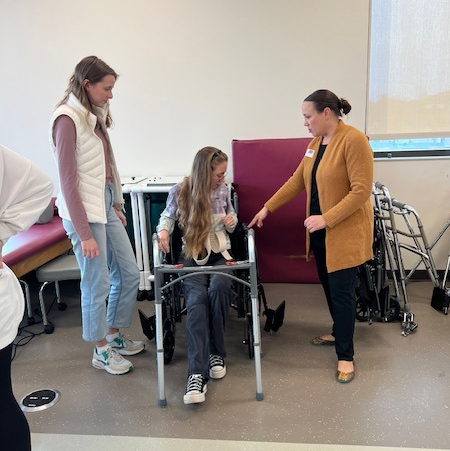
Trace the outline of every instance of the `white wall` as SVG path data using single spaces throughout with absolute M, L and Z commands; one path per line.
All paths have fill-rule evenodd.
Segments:
M 301 117 L 301 100 L 316 89 L 327 88 L 348 99 L 353 108 L 348 122 L 363 130 L 366 99 L 369 0 L 152 0 L 77 0 L 0 0 L 0 142 L 34 161 L 56 181 L 56 172 L 48 144 L 48 121 L 55 104 L 62 96 L 76 63 L 85 56 L 94 54 L 103 59 L 120 74 L 111 104 L 115 126 L 111 135 L 121 175 L 178 175 L 188 173 L 194 153 L 203 145 L 214 145 L 225 151 L 231 150 L 231 140 L 307 136 Z M 423 221 L 433 231 L 442 226 L 448 216 L 450 197 L 440 199 L 440 208 L 432 209 L 427 199 L 435 193 L 449 188 L 448 167 L 445 174 L 442 161 L 414 162 L 402 166 L 394 162 L 376 163 L 376 178 L 383 181 L 400 200 L 406 190 L 413 206 L 424 204 Z M 427 177 L 425 171 L 430 171 L 425 190 L 420 184 L 410 183 L 412 173 Z M 440 268 L 444 265 L 444 247 L 448 248 L 448 240 L 438 250 Z
M 53 106 L 62 96 L 76 63 L 85 56 L 94 54 L 103 59 L 120 74 L 111 104 L 115 127 L 110 134 L 122 175 L 177 175 L 189 172 L 193 155 L 203 145 L 214 145 L 226 151 L 230 149 L 232 139 L 246 139 L 307 136 L 301 120 L 300 102 L 314 90 L 325 87 L 349 99 L 354 108 L 350 122 L 360 128 L 364 127 L 368 13 L 368 0 L 327 0 L 316 2 L 297 0 L 135 0 L 79 0 L 75 2 L 67 0 L 0 0 L 0 87 L 1 91 L 0 142 L 35 161 L 56 180 L 56 173 L 48 146 L 47 127 Z

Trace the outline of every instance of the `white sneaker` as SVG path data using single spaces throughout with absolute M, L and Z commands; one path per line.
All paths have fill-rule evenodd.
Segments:
M 187 384 L 186 388 L 186 392 L 183 399 L 185 404 L 201 403 L 205 401 L 206 397 L 205 395 L 207 391 L 207 379 L 203 375 L 199 374 L 193 374 L 188 376 Z
M 224 360 L 221 356 L 215 355 L 210 355 L 209 358 L 209 377 L 212 379 L 219 379 L 223 378 L 226 374 L 226 366 Z
M 122 355 L 134 355 L 139 353 L 145 349 L 145 344 L 141 341 L 134 341 L 126 338 L 123 334 L 119 333 L 118 337 L 117 337 L 111 341 L 108 341 L 108 344 L 114 349 Z
M 114 349 L 109 346 L 100 355 L 97 351 L 97 347 L 95 347 L 92 362 L 92 364 L 95 368 L 105 370 L 109 373 L 114 375 L 118 375 L 127 373 L 133 370 L 133 366 L 131 362 L 125 359 Z

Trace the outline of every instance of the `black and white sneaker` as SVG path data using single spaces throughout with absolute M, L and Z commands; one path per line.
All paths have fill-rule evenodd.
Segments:
M 225 359 L 220 356 L 216 355 L 210 355 L 209 358 L 209 375 L 211 379 L 219 379 L 223 378 L 226 374 L 226 366 L 224 360 Z
M 207 378 L 200 374 L 193 374 L 188 376 L 187 384 L 186 388 L 186 392 L 183 399 L 185 404 L 201 403 L 205 401 L 206 397 L 205 395 L 207 391 Z

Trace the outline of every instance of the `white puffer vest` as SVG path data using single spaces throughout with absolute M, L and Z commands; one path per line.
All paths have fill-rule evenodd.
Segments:
M 107 112 L 106 108 L 95 107 L 97 115 L 88 112 L 75 95 L 71 93 L 66 103 L 55 110 L 50 121 L 50 142 L 54 157 L 57 163 L 57 150 L 53 138 L 53 129 L 55 120 L 62 115 L 66 115 L 72 119 L 76 128 L 76 151 L 78 187 L 82 202 L 87 215 L 88 223 L 107 223 L 106 216 L 104 195 L 106 175 L 104 152 L 102 141 L 95 133 L 95 128 L 98 119 L 108 141 L 109 137 L 105 125 L 105 120 Z M 109 144 L 110 150 L 109 157 L 114 188 L 115 196 L 114 202 L 123 204 L 123 199 L 120 180 L 111 146 Z M 56 202 L 60 217 L 71 220 L 66 203 L 60 190 Z

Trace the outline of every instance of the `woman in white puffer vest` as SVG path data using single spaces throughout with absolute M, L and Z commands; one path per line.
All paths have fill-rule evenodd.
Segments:
M 228 234 L 233 232 L 237 224 L 237 216 L 231 204 L 228 189 L 224 182 L 227 169 L 228 159 L 225 153 L 213 147 L 205 147 L 196 154 L 190 176 L 172 188 L 167 199 L 166 208 L 161 215 L 157 230 L 159 234 L 161 249 L 166 253 L 170 251 L 169 237 L 177 220 L 183 233 L 183 246 L 182 257 L 184 266 L 208 265 L 223 265 L 232 258 L 228 252 L 231 246 Z M 208 378 L 221 379 L 226 375 L 224 329 L 229 306 L 235 295 L 232 289 L 232 279 L 218 274 L 211 275 L 198 273 L 183 280 L 187 312 L 188 360 L 188 376 L 184 400 L 185 404 L 205 402 Z
M 123 200 L 120 180 L 107 130 L 111 124 L 109 104 L 117 77 L 116 72 L 96 56 L 88 56 L 78 63 L 72 76 L 64 98 L 58 105 L 52 116 L 50 124 L 50 142 L 58 167 L 60 190 L 56 203 L 66 231 L 72 243 L 81 271 L 81 296 L 83 340 L 96 343 L 91 364 L 96 368 L 105 370 L 111 374 L 124 374 L 133 369 L 132 363 L 121 356 L 139 354 L 144 348 L 143 342 L 130 340 L 120 333 L 120 329 L 130 327 L 139 283 L 139 273 L 130 242 L 125 230 L 126 221 L 123 211 Z

